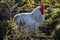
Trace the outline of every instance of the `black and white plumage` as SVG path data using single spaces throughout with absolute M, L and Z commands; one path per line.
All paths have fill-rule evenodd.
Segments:
M 41 10 L 40 12 L 41 6 L 39 6 L 37 7 L 30 13 L 24 13 L 16 14 L 13 19 L 14 23 L 15 23 L 21 27 L 22 29 L 26 29 L 30 32 L 34 32 L 33 31 L 38 29 L 38 27 L 42 25 L 44 21 L 45 17 L 44 14 L 42 14 Z

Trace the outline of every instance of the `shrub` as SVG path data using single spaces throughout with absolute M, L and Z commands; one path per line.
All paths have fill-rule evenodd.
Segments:
M 54 39 L 56 40 L 60 40 L 60 24 L 58 25 L 57 26 L 55 32 Z

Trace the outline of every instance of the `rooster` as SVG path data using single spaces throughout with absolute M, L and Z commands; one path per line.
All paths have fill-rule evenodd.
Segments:
M 28 13 L 20 13 L 15 15 L 13 19 L 14 23 L 21 27 L 21 29 L 24 29 L 22 30 L 27 29 L 28 31 L 28 32 L 32 33 L 33 31 L 38 29 L 38 27 L 42 25 L 45 19 L 45 14 L 44 16 L 45 12 L 43 11 L 45 11 L 45 7 L 44 3 L 41 3 L 40 6 L 36 7 L 32 12 Z

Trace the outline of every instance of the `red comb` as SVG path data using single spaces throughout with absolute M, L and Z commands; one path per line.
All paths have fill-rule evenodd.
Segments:
M 40 5 L 43 9 L 45 9 L 45 5 L 42 1 Z

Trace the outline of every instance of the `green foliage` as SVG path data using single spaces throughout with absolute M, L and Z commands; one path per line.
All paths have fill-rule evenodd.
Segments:
M 52 9 L 49 8 L 47 12 L 48 12 L 48 14 L 52 13 Z
M 46 24 L 51 25 L 53 24 L 53 20 L 50 18 L 46 20 L 45 19 Z
M 58 3 L 54 6 L 57 8 L 60 8 L 60 3 Z
M 41 2 L 41 0 L 0 0 L 0 33 L 1 35 L 0 36 L 3 36 L 5 40 L 13 39 L 12 40 L 23 40 L 24 39 L 25 40 L 25 38 L 29 36 L 29 33 L 26 33 L 25 31 L 21 31 L 21 29 L 18 26 L 13 23 L 12 19 L 11 19 L 14 15 L 18 13 L 21 13 L 21 12 L 31 12 L 36 6 L 31 4 L 36 4 L 37 5 L 39 4 L 39 2 Z M 49 33 L 52 33 L 53 32 L 53 34 L 50 34 L 54 36 L 54 38 L 56 38 L 57 40 L 60 40 L 59 36 L 60 37 L 60 34 L 59 33 L 60 33 L 60 0 L 48 0 L 47 2 L 46 0 L 43 0 L 46 5 L 46 6 L 48 6 L 46 10 L 47 10 L 47 14 L 45 15 L 45 18 L 46 18 L 45 22 L 44 22 L 45 23 L 44 26 L 42 28 L 43 31 L 45 31 L 45 33 L 48 33 L 49 36 Z M 37 30 L 35 32 L 33 32 L 34 35 L 41 36 L 41 35 L 46 36 L 45 34 L 40 30 L 40 31 Z M 52 1 L 54 1 L 55 2 L 55 5 L 50 4 L 52 3 Z M 5 19 L 7 19 L 6 21 Z M 10 19 L 9 21 L 8 19 Z M 50 30 L 51 32 L 49 32 Z M 7 18 L 6 18 L 7 17 Z M 58 24 L 59 24 L 59 25 Z M 52 28 L 53 27 L 53 28 Z M 44 30 L 43 29 L 44 29 Z M 51 30 L 52 30 L 52 31 Z M 53 31 L 54 31 L 54 32 Z M 55 36 L 54 36 L 55 35 Z
M 19 28 L 21 27 L 18 27 L 18 26 L 14 24 L 12 20 L 8 20 L 6 21 L 2 21 L 4 22 L 0 21 L 0 37 L 1 37 L 5 38 L 2 40 L 10 40 L 8 39 L 15 40 L 19 40 L 17 39 L 21 40 L 25 39 L 26 40 L 26 39 L 29 35 L 29 33 L 25 32 L 24 31 Z
M 55 9 L 57 10 L 55 11 L 51 14 L 51 18 L 54 20 L 58 19 L 60 17 L 60 13 L 59 9 Z
M 54 35 L 54 39 L 56 40 L 60 40 L 60 24 L 58 24 L 55 30 Z

